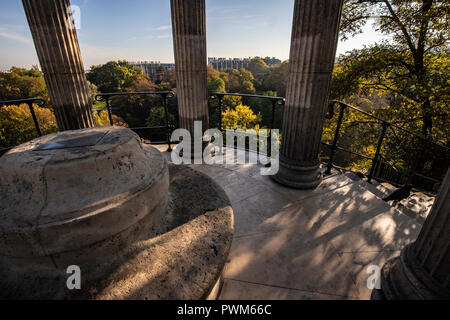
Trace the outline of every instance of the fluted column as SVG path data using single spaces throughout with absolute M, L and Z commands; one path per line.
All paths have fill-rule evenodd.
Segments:
M 205 0 L 171 0 L 172 29 L 173 33 L 175 65 L 176 71 L 177 93 L 180 123 L 180 127 L 189 130 L 193 136 L 194 130 L 194 121 L 202 121 L 204 131 L 208 128 L 207 58 L 206 49 Z
M 272 177 L 280 183 L 295 188 L 315 188 L 321 181 L 321 175 L 319 169 L 320 163 L 318 157 L 327 102 L 338 37 L 338 30 L 343 0 L 295 0 L 287 88 L 282 131 L 282 142 L 280 156 L 280 168 L 278 174 Z
M 92 103 L 89 97 L 89 92 L 76 32 L 68 0 L 23 0 L 23 4 L 31 31 L 38 57 L 44 76 L 57 121 L 60 130 L 69 130 L 93 127 L 94 123 L 91 110 Z
M 399 257 L 387 262 L 383 268 L 381 275 L 381 291 L 374 290 L 373 298 L 402 299 L 414 300 L 419 299 L 450 299 L 450 169 L 449 169 L 431 211 L 422 228 L 417 240 L 412 244 L 408 246 L 404 249 Z

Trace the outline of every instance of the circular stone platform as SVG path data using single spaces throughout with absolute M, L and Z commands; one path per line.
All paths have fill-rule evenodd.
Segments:
M 184 166 L 171 167 L 169 191 L 169 173 L 163 155 L 154 148 L 142 145 L 137 135 L 128 129 L 108 127 L 69 131 L 40 138 L 13 149 L 0 158 L 0 265 L 0 299 L 201 299 L 207 297 L 218 280 L 229 252 L 233 233 L 233 213 L 228 199 L 223 190 L 208 177 Z M 81 290 L 68 290 L 66 283 L 68 278 L 67 269 L 71 264 L 81 268 Z

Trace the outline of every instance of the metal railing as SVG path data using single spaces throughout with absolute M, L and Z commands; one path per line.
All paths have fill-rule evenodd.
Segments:
M 450 162 L 450 148 L 436 143 L 397 125 L 384 120 L 360 109 L 340 101 L 332 100 L 329 104 L 328 112 L 326 118 L 330 120 L 334 118 L 336 104 L 340 107 L 332 144 L 322 142 L 322 144 L 327 146 L 331 149 L 327 163 L 327 167 L 326 174 L 331 174 L 332 168 L 346 169 L 335 165 L 334 161 L 336 155 L 336 151 L 341 151 L 371 161 L 371 166 L 367 176 L 368 182 L 370 182 L 374 179 L 398 185 L 409 183 L 416 177 L 427 180 L 433 183 L 439 183 L 440 180 L 426 175 L 419 172 L 419 166 L 424 160 L 422 154 L 425 154 L 424 150 L 434 153 L 440 153 L 444 159 Z M 363 115 L 371 119 L 379 128 L 379 132 L 377 141 L 375 154 L 373 157 L 356 152 L 343 147 L 338 144 L 344 119 L 347 112 L 355 112 Z M 411 157 L 414 159 L 407 170 L 396 166 L 388 161 L 385 156 L 381 154 L 382 147 L 389 129 L 396 137 L 398 131 L 409 136 L 417 141 L 417 146 Z
M 274 96 L 258 95 L 250 94 L 228 93 L 223 93 L 215 92 L 210 95 L 210 99 L 217 99 L 219 103 L 219 130 L 223 130 L 222 120 L 223 108 L 223 98 L 226 96 L 234 96 L 250 98 L 257 98 L 269 100 L 272 104 L 271 109 L 271 119 L 270 124 L 271 122 L 270 128 L 273 129 L 275 121 L 275 114 L 277 105 L 285 105 L 285 98 L 281 97 Z
M 138 127 L 129 128 L 138 133 L 142 130 L 153 129 L 164 129 L 166 134 L 166 141 L 153 141 L 152 144 L 163 144 L 167 143 L 168 147 L 167 151 L 172 151 L 171 144 L 171 129 L 175 128 L 169 122 L 168 99 L 174 97 L 175 95 L 173 91 L 146 91 L 144 92 L 127 92 L 107 93 L 99 94 L 95 96 L 95 100 L 99 102 L 105 101 L 107 107 L 98 109 L 93 109 L 93 112 L 97 112 L 98 115 L 102 111 L 106 110 L 108 113 L 108 117 L 110 125 L 114 125 L 113 117 L 112 116 L 114 107 L 111 106 L 111 98 L 118 96 L 126 96 L 141 95 L 139 96 L 157 95 L 161 96 L 165 115 L 165 126 Z
M 285 98 L 283 97 L 262 95 L 249 94 L 231 93 L 227 93 L 215 92 L 210 95 L 210 99 L 218 99 L 219 123 L 219 130 L 224 131 L 223 124 L 223 98 L 226 96 L 236 96 L 246 98 L 254 98 L 267 100 L 271 102 L 271 112 L 270 123 L 268 132 L 267 137 L 267 154 L 270 158 L 271 154 L 271 149 L 272 140 L 271 138 L 272 130 L 275 127 L 276 113 L 277 106 L 284 106 L 285 102 Z
M 45 105 L 45 101 L 43 99 L 37 98 L 32 98 L 28 99 L 20 99 L 16 100 L 0 101 L 0 108 L 10 106 L 16 105 L 27 104 L 36 130 L 37 136 L 42 136 L 42 133 L 36 115 L 34 108 L 34 104 L 41 107 Z M 8 151 L 14 147 L 12 146 L 9 147 L 0 149 L 0 156 Z
M 370 161 L 370 169 L 366 175 L 369 182 L 374 179 L 391 183 L 395 185 L 402 185 L 410 182 L 416 177 L 427 180 L 432 183 L 440 183 L 440 178 L 429 176 L 418 170 L 424 160 L 426 150 L 433 155 L 439 153 L 439 157 L 432 156 L 432 162 L 436 159 L 450 162 L 450 148 L 430 141 L 421 136 L 355 107 L 340 101 L 332 100 L 329 104 L 328 112 L 325 118 L 332 120 L 335 116 L 335 107 L 339 105 L 339 112 L 331 143 L 321 142 L 330 149 L 326 163 L 327 168 L 326 173 L 331 174 L 333 168 L 351 171 L 348 167 L 340 167 L 335 162 L 337 152 L 343 152 Z M 342 128 L 347 112 L 355 112 L 370 118 L 372 123 L 378 126 L 378 131 L 375 152 L 373 156 L 354 151 L 344 147 L 339 143 L 342 136 Z M 107 111 L 109 123 L 114 126 L 113 116 L 114 106 L 112 106 L 112 98 L 117 96 L 152 95 L 159 95 L 162 99 L 162 105 L 164 109 L 165 121 L 165 126 L 139 127 L 129 128 L 137 132 L 146 129 L 165 129 L 166 141 L 151 141 L 155 144 L 168 144 L 168 151 L 171 151 L 171 132 L 176 126 L 169 123 L 168 99 L 176 95 L 171 91 L 148 91 L 146 92 L 123 92 L 99 94 L 95 98 L 97 102 L 105 101 L 106 107 L 92 110 L 98 114 L 103 111 Z M 414 160 L 407 168 L 392 163 L 381 152 L 389 129 L 395 136 L 399 131 L 415 140 L 417 147 L 412 154 Z M 269 100 L 271 103 L 269 132 L 275 127 L 276 108 L 285 104 L 285 98 L 282 97 L 248 94 L 214 92 L 209 98 L 218 101 L 219 123 L 219 129 L 223 131 L 223 97 L 228 96 L 236 96 L 246 98 L 255 98 Z M 29 108 L 38 136 L 42 135 L 33 105 L 44 106 L 45 100 L 37 99 L 28 99 L 4 101 L 0 101 L 0 106 L 27 104 Z M 0 156 L 5 152 L 13 147 L 0 149 Z M 269 133 L 268 140 L 269 152 L 271 140 Z M 402 138 L 397 139 L 402 144 Z

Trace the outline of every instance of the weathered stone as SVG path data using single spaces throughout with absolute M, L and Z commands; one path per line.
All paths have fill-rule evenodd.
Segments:
M 166 201 L 168 186 L 168 176 L 166 161 L 157 150 L 144 150 L 138 136 L 130 130 L 117 127 L 107 127 L 108 132 L 98 144 L 89 147 L 36 151 L 40 145 L 70 139 L 80 135 L 104 131 L 105 127 L 75 131 L 68 131 L 39 138 L 15 148 L 0 158 L 0 170 L 2 177 L 0 184 L 0 221 L 1 227 L 0 254 L 5 256 L 26 257 L 45 256 L 63 251 L 72 250 L 101 241 L 125 229 L 150 213 L 156 224 L 164 210 L 153 211 L 161 203 Z
M 60 130 L 69 130 L 86 128 L 95 126 L 91 110 L 92 104 L 90 100 L 88 85 L 84 70 L 81 54 L 70 8 L 69 0 L 22 0 L 23 4 L 47 87 L 54 111 L 58 126 Z
M 188 1 L 180 0 L 171 0 L 172 25 L 176 71 L 178 108 L 180 123 L 180 127 L 189 130 L 193 139 L 194 129 L 194 121 L 202 121 L 203 131 L 208 128 L 209 123 L 208 118 L 207 66 L 206 43 L 205 0 L 192 0 Z
M 319 185 L 321 181 L 320 164 L 318 157 L 330 84 L 338 37 L 338 30 L 343 0 L 295 0 L 288 79 L 282 131 L 283 135 L 280 156 L 280 166 L 278 174 L 272 177 L 278 182 L 291 187 L 303 189 L 313 188 Z
M 149 146 L 143 146 L 137 136 L 128 129 L 105 127 L 109 132 L 96 146 L 59 150 L 33 151 L 35 147 L 44 143 L 64 140 L 80 132 L 68 132 L 39 139 L 12 150 L 1 159 L 0 169 L 12 167 L 23 153 L 26 165 L 22 167 L 17 164 L 9 172 L 30 168 L 37 172 L 36 156 L 46 159 L 40 165 L 46 168 L 42 172 L 50 183 L 67 183 L 67 190 L 78 187 L 81 197 L 76 202 L 84 209 L 91 207 L 84 198 L 89 192 L 122 195 L 120 188 L 131 188 L 142 181 L 152 185 L 147 190 L 137 194 L 134 206 L 128 208 L 122 204 L 114 211 L 114 195 L 108 204 L 92 201 L 102 209 L 79 216 L 52 213 L 44 218 L 52 220 L 40 225 L 42 208 L 57 207 L 40 203 L 37 207 L 34 216 L 39 218 L 34 226 L 29 225 L 24 221 L 32 221 L 33 211 L 25 205 L 25 215 L 19 215 L 17 208 L 2 207 L 1 213 L 2 225 L 13 226 L 17 224 L 23 227 L 16 230 L 31 229 L 25 236 L 10 239 L 4 228 L 0 229 L 2 242 L 0 257 L 0 297 L 11 299 L 197 299 L 214 298 L 217 293 L 217 283 L 228 255 L 233 235 L 233 212 L 225 192 L 210 178 L 184 166 L 171 166 L 170 190 L 166 161 L 161 153 Z M 57 176 L 59 166 L 69 163 L 74 167 L 77 162 L 85 162 L 80 171 L 71 170 L 74 174 L 72 184 L 64 180 L 57 182 L 47 176 L 50 172 Z M 68 276 L 66 270 L 69 265 L 78 265 L 81 270 L 81 290 L 68 290 L 66 284 Z M 111 179 L 103 178 L 104 188 L 97 189 L 88 183 L 108 174 Z M 104 239 L 92 243 L 90 232 L 101 235 Z M 126 162 L 123 156 L 133 149 L 133 156 Z M 146 214 L 140 216 L 140 206 L 147 206 Z M 146 168 L 150 173 L 141 178 L 140 171 Z M 33 184 L 36 188 L 27 191 L 44 189 L 37 187 L 44 182 L 40 181 Z M 42 244 L 40 234 L 46 235 L 49 240 Z M 17 249 L 11 251 L 6 248 L 6 241 Z M 96 215 L 105 215 L 103 219 L 95 219 Z M 70 166 L 65 165 L 66 175 L 71 176 L 67 171 Z M 42 228 L 49 233 L 35 232 Z M 74 243 L 63 240 L 73 237 Z M 28 255 L 24 255 L 23 247 L 28 250 Z M 2 186 L 2 192 L 11 186 Z M 103 128 L 82 131 L 106 130 Z M 53 197 L 49 201 L 61 201 Z M 67 155 L 57 157 L 60 152 Z M 30 243 L 35 243 L 38 251 Z
M 400 256 L 394 259 L 389 261 L 384 265 L 381 276 L 381 290 L 375 290 L 372 297 L 375 299 L 386 298 L 390 300 L 405 299 L 411 300 L 432 299 L 450 299 L 450 178 L 450 169 L 449 169 L 430 213 L 424 224 L 416 241 L 404 248 Z

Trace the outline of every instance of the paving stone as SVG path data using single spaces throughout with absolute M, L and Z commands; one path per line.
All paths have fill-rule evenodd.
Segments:
M 222 293 L 218 300 L 228 300 L 232 299 L 243 300 L 330 300 L 353 299 L 350 297 L 335 295 L 330 295 L 314 292 L 303 291 L 294 289 L 271 286 L 238 281 L 231 279 L 225 279 L 223 284 Z

